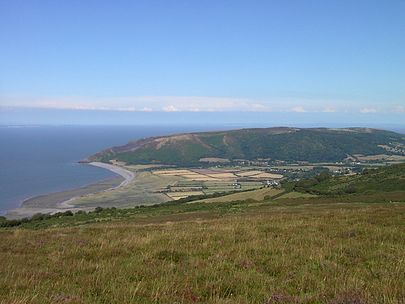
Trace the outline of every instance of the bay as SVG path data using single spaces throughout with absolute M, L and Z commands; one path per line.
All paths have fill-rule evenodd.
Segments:
M 175 133 L 205 130 L 209 128 L 202 126 L 102 126 L 0 126 L 0 214 L 4 214 L 8 210 L 19 207 L 24 200 L 39 195 L 81 187 L 98 181 L 113 177 L 113 173 L 107 170 L 83 164 L 77 162 L 96 152 L 111 146 L 126 144 L 128 141 L 153 136 L 167 135 Z M 209 129 L 215 129 L 212 125 Z

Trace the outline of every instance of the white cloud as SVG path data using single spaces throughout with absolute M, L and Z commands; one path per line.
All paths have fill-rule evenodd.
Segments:
M 363 113 L 375 113 L 378 111 L 374 108 L 372 108 L 366 107 L 368 108 L 364 108 L 360 109 L 360 112 Z
M 166 112 L 175 112 L 179 111 L 177 108 L 172 105 L 167 106 L 163 107 L 163 108 L 162 110 Z
M 210 112 L 233 111 L 270 111 L 269 102 L 262 102 L 252 99 L 224 97 L 188 96 L 150 96 L 116 97 L 92 97 L 70 96 L 71 97 L 37 98 L 29 98 L 24 97 L 18 98 L 9 98 L 5 101 L 0 101 L 2 105 L 10 107 L 27 107 L 80 110 L 103 110 L 126 111 L 142 111 L 146 112 L 157 111 L 162 111 L 171 112 L 175 111 L 194 112 Z
M 292 108 L 291 111 L 294 112 L 301 113 L 308 112 L 301 106 L 296 106 Z
M 313 112 L 337 112 L 354 113 L 359 112 L 363 113 L 392 112 L 405 113 L 405 109 L 402 105 L 395 107 L 395 105 L 388 106 L 384 106 L 377 104 L 361 103 L 351 100 L 327 100 L 327 105 L 325 105 L 325 99 L 291 98 L 285 97 L 278 98 L 272 97 L 262 99 L 204 96 L 132 96 L 110 97 L 80 96 L 45 97 L 46 98 L 21 96 L 0 96 L 0 105 L 10 107 L 28 107 L 62 109 L 85 110 L 123 111 L 132 112 L 136 111 L 143 112 L 163 111 L 170 112 L 245 112 L 294 112 L 298 113 Z

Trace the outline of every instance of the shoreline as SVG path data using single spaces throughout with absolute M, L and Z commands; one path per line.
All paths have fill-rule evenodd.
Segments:
M 82 197 L 98 193 L 113 191 L 113 190 L 127 186 L 135 177 L 134 173 L 121 167 L 115 165 L 98 162 L 85 163 L 85 164 L 102 168 L 110 171 L 117 175 L 117 176 L 106 179 L 80 187 L 67 190 L 40 195 L 25 199 L 19 207 L 6 211 L 5 216 L 9 219 L 16 219 L 26 217 L 30 217 L 36 213 L 52 213 L 61 212 L 69 210 L 86 210 L 86 211 L 95 209 L 92 207 L 78 207 L 71 203 Z
M 109 170 L 110 171 L 124 178 L 123 182 L 117 186 L 113 188 L 107 190 L 112 190 L 114 189 L 123 187 L 127 185 L 135 178 L 135 174 L 132 172 L 119 166 L 100 162 L 91 162 L 87 164 L 94 166 Z

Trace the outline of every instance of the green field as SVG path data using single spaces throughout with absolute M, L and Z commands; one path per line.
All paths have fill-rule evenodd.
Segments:
M 205 194 L 209 194 L 225 192 L 239 191 L 243 191 L 248 190 L 257 189 L 263 186 L 261 182 L 240 182 L 241 188 L 239 189 L 235 189 L 231 182 L 218 182 L 214 181 L 216 182 L 206 182 L 204 183 L 207 188 L 204 191 Z

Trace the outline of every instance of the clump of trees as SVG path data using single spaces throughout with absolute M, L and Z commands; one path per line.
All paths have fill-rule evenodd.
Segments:
M 300 180 L 296 182 L 292 186 L 292 190 L 300 192 L 306 192 L 315 194 L 319 194 L 319 190 L 313 188 L 323 182 L 327 181 L 333 176 L 327 171 L 323 171 L 314 177 L 309 178 Z
M 106 210 L 115 210 L 115 207 L 107 208 L 98 207 L 93 211 L 87 212 L 83 210 L 80 210 L 75 213 L 69 210 L 62 212 L 58 212 L 53 214 L 35 213 L 31 218 L 26 217 L 21 219 L 10 219 L 10 220 L 3 216 L 0 216 L 0 227 L 14 227 L 29 223 L 34 223 L 43 221 L 48 220 L 60 218 L 77 216 L 89 214 L 94 213 L 99 213 Z

